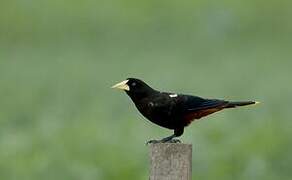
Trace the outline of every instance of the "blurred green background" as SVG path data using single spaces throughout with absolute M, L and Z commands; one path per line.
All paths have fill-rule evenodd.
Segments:
M 0 180 L 56 180 L 94 180 L 148 179 L 148 148 L 144 144 L 147 140 L 167 136 L 172 132 L 158 127 L 145 120 L 137 111 L 130 100 L 124 93 L 110 89 L 111 85 L 128 77 L 139 77 L 157 89 L 198 95 L 211 98 L 225 98 L 231 100 L 255 100 L 263 102 L 259 106 L 229 110 L 215 114 L 201 121 L 197 121 L 187 128 L 181 139 L 185 142 L 193 144 L 193 179 L 256 180 L 291 179 L 292 155 L 291 133 L 292 125 L 291 117 L 292 67 L 291 55 L 292 47 L 292 1 L 244 0 L 231 1 L 199 0 L 194 1 L 160 0 L 135 1 L 131 0 L 86 0 L 82 1 L 54 0 L 47 1 L 1 0 L 0 5 Z

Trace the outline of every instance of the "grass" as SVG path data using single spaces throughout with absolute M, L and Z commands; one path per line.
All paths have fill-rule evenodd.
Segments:
M 292 162 L 290 157 L 291 143 L 290 97 L 292 86 L 290 82 L 291 72 L 291 29 L 289 4 L 267 1 L 265 6 L 258 6 L 259 1 L 240 2 L 236 4 L 186 1 L 180 4 L 170 1 L 167 5 L 151 1 L 140 5 L 130 1 L 118 2 L 114 6 L 108 2 L 95 3 L 87 1 L 83 4 L 75 3 L 56 4 L 51 3 L 40 6 L 39 2 L 32 1 L 31 5 L 6 3 L 6 8 L 1 8 L 2 12 L 8 16 L 2 16 L 0 23 L 3 28 L 0 33 L 0 148 L 0 174 L 3 179 L 112 179 L 148 179 L 148 150 L 144 144 L 147 140 L 166 136 L 172 133 L 148 122 L 139 114 L 125 94 L 109 89 L 111 85 L 128 77 L 140 77 L 157 89 L 234 100 L 255 100 L 263 102 L 257 106 L 221 112 L 194 123 L 186 129 L 182 141 L 194 144 L 193 161 L 193 179 L 291 179 L 290 167 Z M 8 13 L 11 8 L 16 10 L 17 14 Z

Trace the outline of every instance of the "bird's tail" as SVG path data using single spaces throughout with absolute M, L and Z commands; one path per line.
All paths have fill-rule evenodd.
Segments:
M 242 101 L 234 102 L 230 101 L 230 103 L 229 101 L 225 108 L 235 108 L 240 106 L 244 106 L 253 105 L 259 104 L 259 102 L 255 101 Z

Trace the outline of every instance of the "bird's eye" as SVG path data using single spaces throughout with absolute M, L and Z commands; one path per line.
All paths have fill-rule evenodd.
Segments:
M 136 86 L 136 83 L 134 82 L 130 85 L 135 86 Z

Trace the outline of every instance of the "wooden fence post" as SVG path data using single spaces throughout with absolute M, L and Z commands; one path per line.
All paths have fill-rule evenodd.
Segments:
M 192 158 L 192 144 L 170 143 L 158 143 L 156 144 L 150 144 L 150 180 L 191 180 Z

